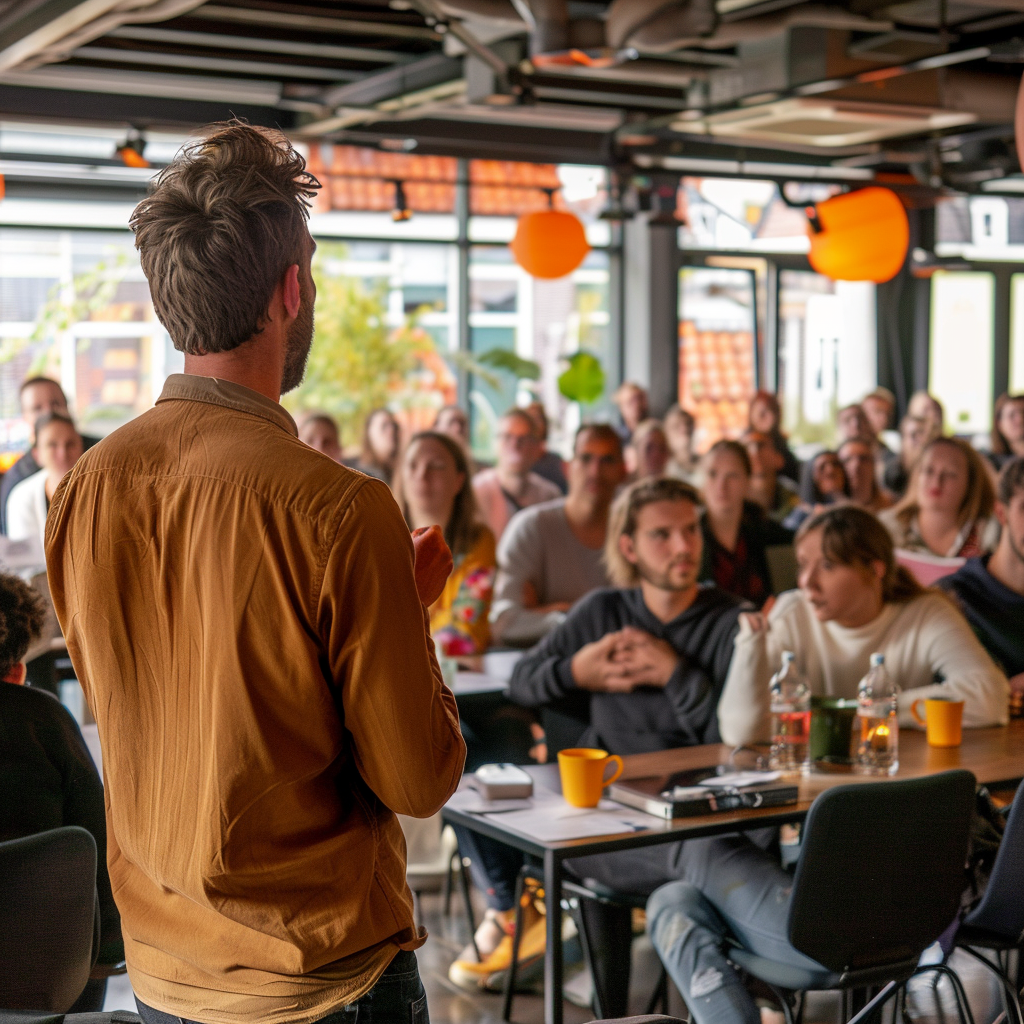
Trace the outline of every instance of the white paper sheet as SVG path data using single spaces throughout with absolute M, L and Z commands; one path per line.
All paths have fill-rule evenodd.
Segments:
M 486 814 L 487 818 L 543 842 L 609 835 L 645 830 L 657 827 L 659 819 L 608 800 L 602 800 L 597 808 L 574 808 L 559 796 L 540 796 L 534 798 L 532 806 L 528 809 L 498 815 Z

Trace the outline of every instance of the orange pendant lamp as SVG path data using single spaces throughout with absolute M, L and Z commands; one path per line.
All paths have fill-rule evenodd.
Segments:
M 903 204 L 891 190 L 879 187 L 868 187 L 833 197 L 809 209 L 810 263 L 815 271 L 834 280 L 885 282 L 896 276 L 905 261 L 909 244 L 909 224 Z
M 520 215 L 515 235 L 510 245 L 516 263 L 534 277 L 546 279 L 561 278 L 578 268 L 590 250 L 583 225 L 575 215 L 554 208 Z

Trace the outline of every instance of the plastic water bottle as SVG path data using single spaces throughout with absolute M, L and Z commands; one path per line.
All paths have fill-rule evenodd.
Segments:
M 770 754 L 770 767 L 788 774 L 810 771 L 810 742 L 811 697 L 809 687 L 797 669 L 793 651 L 783 651 L 781 669 L 771 678 L 770 687 L 772 734 L 772 744 Z
M 885 667 L 883 653 L 873 653 L 870 657 L 870 668 L 859 684 L 858 695 L 858 720 L 860 727 L 860 740 L 858 748 L 858 769 L 862 774 L 891 775 L 897 771 L 899 764 L 898 696 L 900 692 L 899 686 L 891 679 Z

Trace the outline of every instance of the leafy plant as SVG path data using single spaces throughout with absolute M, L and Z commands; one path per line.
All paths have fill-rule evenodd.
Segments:
M 583 403 L 593 403 L 603 395 L 605 386 L 605 373 L 598 358 L 589 352 L 579 351 L 567 357 L 568 367 L 558 378 L 559 391 L 568 400 Z
M 524 359 L 509 349 L 494 348 L 478 354 L 459 351 L 450 353 L 451 361 L 459 368 L 478 377 L 492 388 L 499 389 L 502 383 L 497 372 L 507 372 L 517 380 L 539 380 L 541 376 L 541 368 L 535 361 Z
M 303 383 L 286 397 L 285 406 L 294 411 L 303 408 L 322 410 L 337 418 L 344 446 L 358 444 L 365 419 L 373 409 L 383 407 L 399 408 L 417 404 L 416 374 L 440 361 L 431 336 L 416 324 L 415 313 L 397 330 L 387 324 L 388 284 L 383 279 L 367 283 L 365 279 L 329 274 L 329 263 L 346 257 L 344 245 L 320 245 L 312 270 L 317 290 L 316 311 L 316 334 Z

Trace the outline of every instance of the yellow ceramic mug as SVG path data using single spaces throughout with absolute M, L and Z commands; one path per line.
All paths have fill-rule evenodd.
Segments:
M 596 807 L 602 795 L 603 788 L 616 780 L 623 770 L 623 759 L 604 750 L 589 748 L 573 748 L 559 752 L 558 757 L 563 796 L 569 804 L 578 807 Z M 610 762 L 617 763 L 617 769 L 611 777 L 605 779 L 605 769 Z
M 918 723 L 926 728 L 928 745 L 938 747 L 955 747 L 960 745 L 962 740 L 962 718 L 964 702 L 938 698 L 915 700 L 911 707 L 911 714 Z M 922 718 L 918 711 L 918 704 L 925 704 L 925 716 Z

